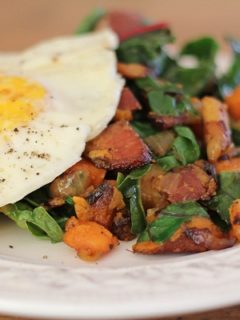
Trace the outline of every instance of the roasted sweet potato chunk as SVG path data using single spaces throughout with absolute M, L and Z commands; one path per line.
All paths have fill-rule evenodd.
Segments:
M 232 227 L 232 231 L 233 235 L 237 238 L 238 241 L 240 241 L 240 199 L 236 199 L 232 204 L 229 210 L 230 216 L 230 220 Z
M 219 161 L 215 163 L 215 166 L 217 173 L 226 172 L 239 172 L 240 170 L 240 158 L 238 157 L 236 158 L 234 158 L 226 160 Z
M 126 78 L 130 79 L 145 78 L 149 73 L 149 71 L 147 67 L 143 65 L 136 63 L 128 63 L 130 64 L 122 63 L 118 62 L 117 67 L 118 72 L 123 76 Z
M 50 194 L 52 198 L 57 199 L 63 199 L 68 196 L 72 196 L 81 195 L 85 193 L 87 189 L 91 186 L 96 187 L 103 182 L 106 172 L 106 170 L 97 168 L 93 163 L 87 160 L 81 160 L 73 166 L 67 170 L 64 174 L 54 180 L 51 184 L 49 188 Z
M 97 188 L 85 199 L 81 197 L 73 197 L 75 211 L 78 218 L 80 222 L 90 221 L 94 221 L 102 225 L 107 228 L 111 227 L 116 213 L 122 210 L 125 206 L 122 195 L 114 185 L 110 181 L 106 181 Z
M 227 248 L 233 246 L 236 241 L 235 237 L 234 237 L 227 233 L 223 233 L 210 219 L 203 217 L 194 217 L 191 221 L 186 223 L 182 225 L 170 239 L 162 243 L 158 243 L 150 241 L 136 243 L 133 247 L 134 252 L 145 254 L 173 253 L 193 253 L 202 252 L 210 250 L 219 250 Z
M 206 142 L 208 160 L 212 162 L 216 161 L 226 153 L 231 145 L 231 135 L 230 131 L 228 114 L 225 105 L 220 101 L 214 98 L 210 97 L 206 97 L 202 100 L 203 104 L 202 109 L 202 113 L 204 128 L 205 144 Z
M 87 261 L 95 261 L 99 259 L 110 251 L 118 245 L 118 241 L 116 237 L 114 237 L 110 231 L 95 222 L 79 222 L 74 219 L 74 224 L 72 219 L 68 224 L 68 227 L 64 235 L 64 242 L 69 246 L 75 249 L 80 258 Z
M 176 169 L 172 172 L 170 172 L 163 176 L 159 183 L 158 188 L 159 191 L 164 192 L 167 196 L 167 200 L 171 203 L 181 202 L 185 201 L 189 201 L 206 200 L 215 194 L 216 188 L 216 183 L 213 177 L 209 175 L 202 169 L 198 166 L 190 164 L 190 165 Z
M 115 116 L 114 120 L 124 120 L 129 121 L 133 119 L 133 111 L 141 109 L 141 105 L 132 92 L 128 87 L 125 87 L 122 92 L 118 107 Z
M 240 120 L 240 86 L 237 86 L 233 92 L 228 96 L 225 99 L 226 102 L 228 106 L 228 111 L 232 118 L 236 120 Z
M 159 115 L 154 112 L 150 112 L 148 116 L 159 129 L 163 130 L 167 129 L 172 128 L 177 125 L 195 125 L 200 123 L 202 121 L 201 120 L 200 116 L 195 116 L 188 114 L 183 114 L 179 116 L 165 116 Z
M 127 122 L 119 121 L 114 123 L 107 128 L 97 137 L 91 141 L 87 143 L 85 154 L 89 158 L 94 162 L 97 167 L 112 170 L 127 170 L 135 168 L 141 166 L 150 162 L 151 158 L 150 152 L 148 148 L 141 139 Z

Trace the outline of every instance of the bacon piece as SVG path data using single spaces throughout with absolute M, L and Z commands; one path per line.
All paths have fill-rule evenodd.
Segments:
M 87 157 L 91 159 L 98 168 L 103 168 L 111 170 L 127 170 L 139 167 L 150 162 L 151 158 L 150 152 L 148 148 L 134 130 L 129 124 L 129 122 L 119 121 L 114 123 L 107 128 L 97 137 L 91 141 L 87 143 L 86 149 L 85 153 Z
M 129 121 L 133 119 L 133 111 L 142 109 L 141 108 L 141 105 L 132 92 L 128 87 L 124 87 L 122 91 L 121 97 L 119 103 L 118 108 L 115 115 L 115 120 L 124 120 Z
M 104 27 L 109 27 L 113 29 L 118 35 L 121 42 L 129 38 L 144 34 L 145 33 L 152 32 L 168 28 L 168 25 L 165 23 L 159 23 L 148 25 L 146 25 L 144 19 L 139 15 L 133 13 L 121 11 L 114 10 L 114 11 L 107 13 L 109 14 L 99 21 L 96 27 L 97 30 Z
M 158 191 L 166 193 L 167 199 L 170 203 L 174 203 L 178 202 L 189 201 L 206 200 L 215 194 L 216 188 L 216 183 L 213 177 L 209 175 L 202 169 L 196 165 L 191 164 L 184 167 L 179 168 L 174 170 L 174 172 L 170 172 L 163 176 L 158 186 Z
M 188 114 L 183 114 L 179 116 L 161 116 L 154 112 L 150 112 L 148 115 L 149 118 L 153 121 L 156 126 L 162 130 L 172 128 L 177 125 L 184 124 L 191 125 L 200 124 L 201 122 L 200 116 L 195 116 Z
M 78 218 L 80 222 L 90 221 L 94 221 L 100 224 L 109 229 L 112 226 L 113 220 L 117 212 L 118 212 L 125 208 L 125 203 L 124 203 L 122 195 L 114 185 L 110 181 L 106 181 L 97 188 L 85 199 L 81 197 L 73 197 L 75 211 Z
M 145 78 L 149 73 L 149 69 L 143 65 L 136 63 L 127 63 L 129 64 L 118 62 L 117 67 L 118 72 L 123 76 L 126 78 L 130 79 Z
M 158 243 L 150 241 L 136 243 L 133 247 L 134 252 L 138 253 L 147 254 L 172 253 L 193 253 L 202 252 L 210 250 L 219 250 L 231 247 L 235 244 L 236 238 L 228 233 L 223 233 L 209 218 L 201 217 L 193 217 L 191 221 L 184 224 L 180 227 L 170 239 L 162 243 Z
M 66 231 L 64 235 L 64 242 L 69 246 L 73 248 L 77 251 L 78 256 L 84 260 L 89 261 L 96 261 L 109 252 L 119 244 L 117 237 L 113 236 L 111 232 L 102 226 L 94 222 L 86 222 L 80 223 L 77 219 L 72 217 L 68 223 Z
M 206 142 L 208 160 L 212 162 L 216 161 L 226 153 L 231 145 L 231 133 L 229 123 L 228 112 L 227 114 L 226 106 L 220 101 L 214 98 L 210 97 L 206 97 L 201 101 L 203 102 L 202 109 L 202 113 L 204 128 L 205 144 Z
M 133 13 L 114 10 L 116 11 L 109 12 L 107 18 L 109 25 L 118 35 L 120 39 L 120 41 L 127 38 L 129 33 L 134 33 L 142 27 L 144 26 L 144 22 L 143 18 L 139 15 Z

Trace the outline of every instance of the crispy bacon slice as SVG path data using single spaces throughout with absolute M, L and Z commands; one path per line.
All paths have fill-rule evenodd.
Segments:
M 206 200 L 215 194 L 217 186 L 214 178 L 215 174 L 214 167 L 207 162 L 199 161 L 194 164 L 189 165 L 176 169 L 172 172 L 167 173 L 161 170 L 161 168 L 157 165 L 153 164 L 149 172 L 146 173 L 141 179 L 141 193 L 143 205 L 146 210 L 152 208 L 162 209 L 171 203 L 175 203 L 179 202 L 188 201 Z
M 94 221 L 100 224 L 109 229 L 112 226 L 113 220 L 117 212 L 118 212 L 125 208 L 125 203 L 124 203 L 122 195 L 114 185 L 111 181 L 106 181 L 97 188 L 85 199 L 81 197 L 73 197 L 75 211 L 78 218 L 80 222 L 90 221 Z
M 210 250 L 219 250 L 231 247 L 235 244 L 236 238 L 228 233 L 223 233 L 210 219 L 203 217 L 194 217 L 191 221 L 186 223 L 182 225 L 170 239 L 162 243 L 158 243 L 150 241 L 136 243 L 133 247 L 134 252 L 138 253 L 147 254 L 172 253 L 193 253 L 202 252 Z
M 142 109 L 141 108 L 141 105 L 132 92 L 128 87 L 124 87 L 122 91 L 121 97 L 119 103 L 114 119 L 118 121 L 119 120 L 124 120 L 129 121 L 133 119 L 133 111 Z
M 182 124 L 187 125 L 194 125 L 199 124 L 201 123 L 201 119 L 200 116 L 195 116 L 188 114 L 183 114 L 179 116 L 161 116 L 154 112 L 150 112 L 148 115 L 148 116 L 153 122 L 156 126 L 162 130 L 163 130 L 175 127 L 174 126 Z
M 87 143 L 86 149 L 85 153 L 87 157 L 91 159 L 98 168 L 102 168 L 112 170 L 127 170 L 135 168 L 141 166 L 150 162 L 151 158 L 150 152 L 148 148 L 137 134 L 129 124 L 128 122 L 123 121 L 119 121 L 114 123 L 107 128 L 97 137 L 91 141 Z
M 145 33 L 152 32 L 168 28 L 168 25 L 165 23 L 158 23 L 150 25 L 146 25 L 144 19 L 139 15 L 133 13 L 122 11 L 115 10 L 108 13 L 108 15 L 103 18 L 97 25 L 96 30 L 105 27 L 109 27 L 113 29 L 118 35 L 120 42 L 132 37 L 138 36 Z
M 134 63 L 124 63 L 118 62 L 117 67 L 118 72 L 123 76 L 126 78 L 131 79 L 143 78 L 147 76 L 149 73 L 149 69 L 143 65 L 142 64 Z
M 205 144 L 206 142 L 208 160 L 212 162 L 216 161 L 226 153 L 231 145 L 231 133 L 229 123 L 228 112 L 227 114 L 226 106 L 220 101 L 214 98 L 210 97 L 205 97 L 202 101 L 202 113 L 204 128 Z
M 107 17 L 108 25 L 117 33 L 120 39 L 120 41 L 127 38 L 129 33 L 133 33 L 137 32 L 140 28 L 144 26 L 144 21 L 142 17 L 140 15 L 128 12 L 115 10 L 108 13 Z
M 215 194 L 216 188 L 216 183 L 213 177 L 209 175 L 202 169 L 199 166 L 191 164 L 175 170 L 164 175 L 160 182 L 158 186 L 160 192 L 164 192 L 167 196 L 167 200 L 172 203 L 187 201 L 207 200 L 208 199 Z

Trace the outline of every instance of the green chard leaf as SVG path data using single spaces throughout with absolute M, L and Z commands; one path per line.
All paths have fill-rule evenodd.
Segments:
M 240 129 L 232 128 L 231 131 L 232 135 L 231 133 L 232 140 L 236 146 L 240 146 Z
M 226 74 L 224 74 L 222 78 L 219 81 L 219 85 L 218 85 L 221 96 L 224 97 L 230 94 L 236 86 L 240 85 L 240 40 L 232 39 L 228 39 L 228 41 L 232 49 L 233 53 L 234 56 L 233 61 L 229 69 Z
M 148 165 L 143 167 L 136 169 L 130 172 L 130 174 L 125 177 L 120 173 L 117 179 L 117 186 L 120 192 L 122 193 L 131 213 L 131 225 L 132 223 L 131 229 L 134 234 L 138 234 L 144 230 L 146 225 L 144 208 L 142 204 L 140 188 L 140 178 L 146 174 L 150 169 L 151 165 Z
M 165 93 L 161 90 L 153 90 L 155 91 L 150 91 L 147 95 L 149 103 L 151 110 L 160 115 L 166 115 L 177 116 L 179 115 L 179 111 L 176 107 L 176 100 L 172 97 L 168 95 L 164 94 Z
M 210 37 L 203 37 L 189 42 L 183 47 L 180 54 L 183 55 L 189 55 L 194 56 L 200 60 L 198 61 L 209 61 L 214 62 L 214 60 L 218 51 L 219 47 L 218 43 L 212 38 Z
M 181 165 L 180 162 L 178 162 L 174 156 L 170 155 L 168 156 L 167 156 L 159 158 L 156 159 L 157 164 L 162 168 L 162 170 L 166 171 L 166 172 L 171 170 L 175 168 L 180 166 Z
M 192 163 L 199 159 L 200 155 L 200 148 L 192 131 L 190 128 L 182 126 L 178 126 L 173 130 L 175 130 L 178 136 L 175 140 L 173 144 L 173 153 L 176 159 L 182 163 L 184 165 L 189 164 L 187 163 Z
M 183 223 L 188 221 L 188 219 L 184 218 L 165 215 L 162 215 L 162 216 L 149 225 L 148 232 L 150 239 L 155 242 L 163 242 L 169 239 L 179 228 Z
M 213 197 L 213 198 L 206 202 L 206 206 L 210 209 L 218 213 L 222 220 L 229 224 L 230 223 L 229 210 L 230 207 L 233 201 L 239 198 L 240 198 L 240 172 L 222 172 L 219 176 L 219 188 L 216 196 Z
M 100 19 L 106 15 L 106 11 L 104 9 L 100 8 L 97 8 L 94 10 L 82 21 L 80 25 L 77 29 L 75 33 L 78 35 L 93 31 L 96 25 L 99 21 Z
M 199 203 L 195 202 L 182 202 L 184 203 L 172 204 L 163 209 L 160 214 L 158 218 L 147 226 L 146 230 L 139 235 L 138 242 L 147 241 L 149 240 L 160 243 L 170 239 L 173 234 L 177 231 L 182 224 L 187 222 L 191 220 L 195 216 L 209 217 L 206 211 Z
M 185 92 L 191 95 L 198 95 L 202 93 L 208 85 L 210 83 L 214 80 L 215 82 L 215 58 L 219 47 L 217 43 L 213 38 L 207 37 L 203 37 L 187 43 L 182 49 L 176 61 L 172 61 L 161 76 L 175 83 L 179 83 L 182 85 Z M 197 64 L 193 67 L 186 67 L 181 65 L 181 59 L 185 56 L 190 56 L 196 59 Z
M 191 217 L 196 216 L 209 217 L 207 212 L 198 202 L 194 202 L 188 201 L 190 202 L 185 202 L 174 204 L 172 204 L 168 206 L 164 209 L 163 208 L 162 213 L 166 215 L 168 214 L 169 215 L 181 217 Z
M 121 43 L 117 51 L 118 59 L 123 62 L 128 63 L 140 63 L 146 65 L 156 72 L 160 72 L 164 67 L 165 63 L 167 62 L 167 58 L 166 53 L 161 49 L 165 44 L 173 42 L 174 38 L 173 37 L 168 29 L 162 29 L 151 32 L 145 33 L 141 35 L 129 38 Z
M 194 115 L 198 114 L 196 110 L 193 106 L 191 101 L 188 95 L 186 95 L 182 87 L 177 84 L 172 83 L 167 81 L 159 81 L 152 78 L 149 76 L 142 79 L 138 79 L 134 82 L 137 88 L 142 90 L 146 94 L 148 102 L 149 108 L 158 115 L 163 116 L 171 116 L 175 117 L 188 113 Z
M 150 122 L 144 121 L 139 121 L 135 120 L 131 122 L 131 125 L 134 129 L 139 135 L 141 138 L 145 138 L 149 136 L 153 135 L 159 132 L 159 130 L 153 127 L 153 126 Z
M 62 241 L 63 236 L 63 232 L 61 228 L 58 224 L 48 212 L 42 207 L 38 207 L 33 209 L 28 205 L 23 202 L 18 202 L 15 204 L 10 204 L 3 207 L 0 210 L 3 213 L 11 219 L 16 222 L 17 225 L 21 228 L 29 231 L 36 236 L 40 237 L 49 238 L 53 242 L 57 242 Z

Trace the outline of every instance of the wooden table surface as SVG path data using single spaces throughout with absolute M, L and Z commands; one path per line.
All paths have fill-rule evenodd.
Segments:
M 185 40 L 196 36 L 210 34 L 216 37 L 220 42 L 224 49 L 226 48 L 223 39 L 227 35 L 232 35 L 240 38 L 240 21 L 239 17 L 240 7 L 240 0 L 149 0 L 85 0 L 0 0 L 0 51 L 19 50 L 41 40 L 63 34 L 68 34 L 75 30 L 78 25 L 80 20 L 93 8 L 97 6 L 109 8 L 122 8 L 143 13 L 146 17 L 161 21 L 168 21 L 171 25 L 177 37 L 177 43 L 183 43 Z M 236 320 L 240 319 L 240 307 L 233 307 L 206 313 L 169 318 L 164 320 Z M 0 320 L 18 319 L 4 316 L 0 316 Z

